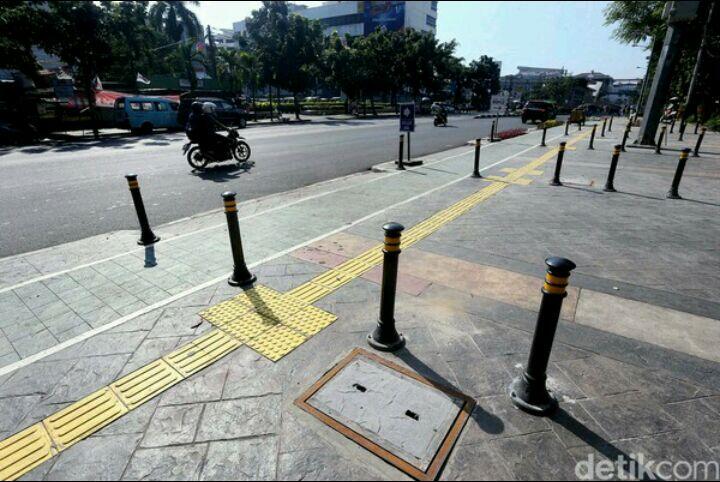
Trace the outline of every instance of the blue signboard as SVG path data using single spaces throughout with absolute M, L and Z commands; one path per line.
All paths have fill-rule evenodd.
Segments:
M 373 32 L 379 27 L 384 30 L 393 31 L 401 30 L 405 25 L 405 1 L 364 1 L 364 34 L 367 35 Z
M 414 132 L 415 122 L 415 106 L 413 102 L 408 104 L 400 104 L 400 131 L 405 132 Z

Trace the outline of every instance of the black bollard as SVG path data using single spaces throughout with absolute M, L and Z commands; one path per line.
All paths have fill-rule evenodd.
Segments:
M 547 127 L 543 122 L 543 130 L 542 135 L 541 146 L 545 147 L 546 145 L 546 135 Z
M 383 254 L 384 253 L 379 320 L 376 328 L 368 335 L 367 340 L 370 346 L 381 351 L 395 351 L 400 349 L 406 344 L 403 336 L 396 331 L 394 313 L 398 268 L 401 240 L 401 233 L 405 228 L 399 223 L 389 222 L 382 227 L 385 233 Z
M 625 147 L 629 136 L 631 131 L 631 125 L 628 121 L 628 123 L 623 134 L 623 140 L 622 138 L 621 148 L 622 152 L 626 152 L 626 151 Z
M 404 135 L 401 134 L 399 137 L 399 148 L 398 163 L 397 161 L 398 166 L 397 169 L 400 170 L 405 170 L 404 164 L 403 162 L 404 140 Z
M 494 142 L 495 128 L 496 127 L 495 120 L 493 120 L 491 126 L 490 138 L 490 142 Z
M 136 174 L 127 174 L 126 177 L 138 218 L 139 224 L 141 231 L 141 236 L 137 243 L 144 246 L 156 243 L 161 239 L 154 234 L 150 227 L 141 194 Z
M 666 130 L 667 127 L 664 124 L 661 128 L 658 140 L 656 144 L 655 153 L 657 154 L 661 154 L 661 148 L 664 136 L 665 136 Z
M 542 291 L 542 298 L 527 365 L 522 375 L 516 378 L 512 383 L 509 390 L 511 399 L 514 405 L 523 410 L 534 415 L 546 415 L 558 408 L 558 402 L 554 395 L 548 391 L 546 384 L 547 376 L 547 368 L 558 323 L 563 300 L 567 295 L 566 289 L 571 272 L 576 266 L 573 262 L 567 259 L 558 257 L 550 257 L 545 260 L 547 267 L 545 281 Z
M 560 180 L 560 176 L 564 154 L 566 146 L 566 142 L 561 142 L 559 146 L 555 170 L 553 178 L 549 185 L 556 186 L 563 186 Z
M 707 129 L 703 126 L 701 130 L 701 132 L 697 140 L 694 150 L 693 157 L 699 157 L 699 153 L 702 142 Z
M 621 150 L 621 145 L 615 145 L 612 156 L 610 168 L 608 176 L 604 190 L 606 192 L 616 192 L 614 185 L 614 179 L 619 158 Z
M 674 130 L 676 119 L 673 117 L 671 121 L 670 128 L 669 134 L 670 132 L 670 134 L 674 133 Z
M 564 135 L 567 136 L 568 136 L 568 132 L 570 121 L 569 123 L 569 120 L 565 122 L 565 130 Z
M 601 132 L 601 137 L 605 137 L 606 123 L 607 125 L 607 118 L 604 118 L 603 121 Z
M 690 152 L 690 148 L 684 148 L 681 153 L 679 159 L 675 174 L 673 179 L 671 188 L 667 195 L 667 198 L 674 199 L 682 199 L 678 192 L 679 184 L 680 184 L 685 167 Z
M 608 132 L 612 132 L 612 125 L 614 117 L 615 116 L 611 115 L 610 118 L 608 126 Z
M 590 150 L 594 150 L 594 141 L 596 130 L 597 124 L 593 125 L 589 142 L 588 149 Z
M 579 120 L 577 124 L 578 124 L 578 131 L 581 131 L 582 127 L 582 120 Z
M 481 144 L 481 139 L 477 138 L 475 141 L 474 167 L 472 177 L 476 178 L 480 178 L 483 176 L 480 174 L 479 167 L 480 154 Z
M 681 123 L 679 128 L 679 132 L 678 141 L 683 141 L 684 134 L 686 127 L 686 122 L 683 120 L 681 120 Z
M 695 122 L 694 133 L 696 135 L 698 134 L 699 124 L 700 126 L 699 122 Z
M 253 284 L 257 278 L 249 272 L 245 261 L 241 239 L 238 219 L 237 214 L 236 193 L 228 191 L 222 194 L 227 222 L 232 254 L 234 263 L 232 276 L 228 279 L 228 283 L 233 286 L 245 287 Z

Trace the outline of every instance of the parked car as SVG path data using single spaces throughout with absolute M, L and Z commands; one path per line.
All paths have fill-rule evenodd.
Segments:
M 136 96 L 134 97 L 121 97 L 116 100 L 114 105 L 115 119 L 116 124 L 120 127 L 127 128 L 134 132 L 145 134 L 149 134 L 156 128 L 179 129 L 182 125 L 178 123 L 178 103 L 165 98 L 155 97 Z
M 521 114 L 521 120 L 525 124 L 528 120 L 542 122 L 556 117 L 557 111 L 555 104 L 549 101 L 535 100 L 530 100 L 525 105 Z
M 178 118 L 180 125 L 184 126 L 187 122 L 188 117 L 190 113 L 192 103 L 196 101 L 203 103 L 206 102 L 213 102 L 216 106 L 216 115 L 219 121 L 225 125 L 242 128 L 246 127 L 249 114 L 245 108 L 238 106 L 230 100 L 217 97 L 186 97 L 182 96 L 180 104 Z

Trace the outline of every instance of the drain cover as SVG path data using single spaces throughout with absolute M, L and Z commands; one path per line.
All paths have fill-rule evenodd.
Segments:
M 356 349 L 330 371 L 295 403 L 338 431 L 415 478 L 422 480 L 435 480 L 475 403 L 471 398 L 422 377 L 385 359 L 361 349 Z

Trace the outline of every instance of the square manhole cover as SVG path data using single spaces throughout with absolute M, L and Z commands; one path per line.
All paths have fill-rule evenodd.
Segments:
M 357 348 L 331 370 L 295 402 L 298 406 L 357 443 L 418 480 L 435 480 L 475 405 L 472 398 L 436 383 L 376 355 Z

